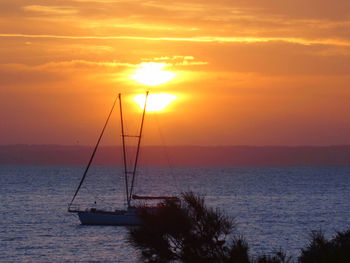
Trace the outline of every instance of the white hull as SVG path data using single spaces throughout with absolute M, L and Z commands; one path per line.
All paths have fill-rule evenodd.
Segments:
M 137 215 L 134 210 L 119 210 L 114 212 L 95 210 L 88 210 L 86 211 L 77 211 L 80 220 L 82 225 L 104 225 L 125 226 L 140 225 L 141 219 Z

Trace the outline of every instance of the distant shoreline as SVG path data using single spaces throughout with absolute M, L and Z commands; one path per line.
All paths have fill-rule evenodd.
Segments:
M 350 145 L 339 145 L 337 146 L 170 146 L 166 147 L 160 146 L 142 146 L 141 153 L 140 165 L 159 165 L 182 166 L 350 166 Z M 85 165 L 90 157 L 93 147 L 89 146 L 43 145 L 2 145 L 0 148 L 0 165 Z M 98 150 L 94 163 L 98 165 L 122 165 L 122 151 L 120 146 L 103 146 Z M 132 155 L 132 149 L 129 154 Z

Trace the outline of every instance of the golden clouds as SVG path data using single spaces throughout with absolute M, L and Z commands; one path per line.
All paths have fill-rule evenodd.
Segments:
M 16 18 L 17 31 L 15 27 L 7 34 L 13 36 L 22 34 L 27 37 L 69 39 L 117 39 L 165 41 L 202 42 L 223 42 L 240 43 L 281 41 L 304 44 L 348 45 L 349 39 L 347 32 L 350 26 L 349 18 L 328 16 L 327 13 L 332 13 L 337 4 L 333 4 L 327 11 L 322 4 L 313 0 L 308 1 L 300 10 L 309 10 L 309 16 L 305 14 L 301 16 L 290 8 L 300 5 L 294 1 L 283 1 L 283 5 L 275 4 L 270 1 L 263 3 L 255 0 L 244 3 L 232 3 L 228 1 L 202 2 L 195 1 L 175 2 L 164 1 L 157 3 L 153 1 L 110 1 L 106 0 L 98 1 L 65 1 L 63 6 L 60 1 L 54 0 L 46 5 L 26 5 L 24 0 L 21 7 L 12 7 L 14 11 L 11 20 Z M 49 21 L 52 25 L 43 25 L 35 30 L 23 30 L 29 22 L 34 24 L 34 20 Z M 312 6 L 310 2 L 314 3 L 314 11 L 322 7 L 323 16 L 315 16 L 308 8 Z M 340 6 L 344 5 L 345 11 L 347 4 L 341 0 Z M 53 34 L 59 26 L 60 34 Z
M 81 36 L 59 35 L 52 35 L 24 34 L 0 34 L 0 37 L 9 38 L 35 38 L 42 39 L 40 38 L 57 39 L 86 40 L 134 40 L 157 41 L 170 41 L 185 42 L 224 43 L 255 43 L 278 42 L 283 42 L 304 45 L 324 45 L 339 46 L 350 47 L 350 41 L 339 39 L 323 38 L 325 39 L 309 39 L 299 38 L 277 37 L 218 37 L 214 36 L 192 37 L 180 38 L 182 37 L 158 37 L 136 36 Z
M 53 82 L 70 79 L 81 79 L 90 76 L 99 76 L 104 81 L 99 81 L 95 79 L 95 84 L 99 85 L 106 82 L 113 83 L 120 83 L 128 81 L 132 78 L 137 79 L 141 78 L 141 81 L 150 74 L 158 74 L 165 66 L 168 68 L 177 67 L 179 68 L 194 65 L 205 65 L 205 62 L 196 62 L 194 57 L 184 56 L 177 56 L 173 58 L 161 58 L 164 61 L 168 61 L 166 64 L 162 62 L 143 62 L 135 64 L 123 62 L 111 61 L 97 61 L 77 60 L 54 62 L 50 62 L 38 65 L 13 64 L 0 64 L 0 86 L 24 84 L 28 85 L 42 83 Z M 164 71 L 164 78 L 170 81 L 174 74 L 169 75 L 168 71 Z M 159 80 L 155 80 L 145 81 L 153 85 L 158 84 Z M 147 61 L 151 60 L 158 61 L 160 58 L 156 59 L 143 59 Z M 186 62 L 189 58 L 192 62 Z M 139 71 L 139 75 L 134 74 Z M 141 70 L 146 68 L 146 70 Z

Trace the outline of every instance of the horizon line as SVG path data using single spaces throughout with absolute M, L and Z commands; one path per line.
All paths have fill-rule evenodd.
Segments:
M 308 147 L 350 147 L 350 143 L 348 144 L 338 144 L 316 145 L 308 144 L 290 145 L 282 144 L 278 145 L 272 144 L 259 145 L 249 144 L 237 144 L 217 145 L 192 145 L 188 144 L 178 145 L 144 145 L 141 147 L 209 147 L 264 147 L 283 147 L 287 148 Z M 94 147 L 94 144 L 55 144 L 56 143 L 48 144 L 35 144 L 21 143 L 17 143 L 15 144 L 0 144 L 0 147 L 24 146 L 38 146 L 61 147 Z M 119 144 L 114 144 L 116 145 L 102 145 L 98 147 L 120 147 L 123 145 Z

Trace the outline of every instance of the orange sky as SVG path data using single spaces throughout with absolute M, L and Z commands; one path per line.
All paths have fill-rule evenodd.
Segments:
M 127 98 L 149 89 L 153 93 L 164 92 L 176 95 L 177 99 L 170 104 L 164 112 L 147 115 L 145 144 L 189 145 L 315 145 L 350 144 L 350 0 L 309 0 L 305 1 L 287 0 L 244 0 L 188 1 L 82 0 L 0 0 L 0 144 L 77 144 L 90 145 L 95 143 L 116 94 L 121 91 Z M 167 64 L 166 69 L 177 74 L 169 83 L 148 88 L 130 79 L 130 75 L 141 62 L 162 62 Z M 130 103 L 125 103 L 129 120 L 135 120 L 136 104 L 129 99 Z M 105 144 L 119 144 L 120 137 L 111 135 L 105 139 Z

